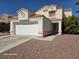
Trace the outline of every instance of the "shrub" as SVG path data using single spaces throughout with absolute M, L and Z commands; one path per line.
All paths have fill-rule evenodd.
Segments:
M 67 17 L 69 18 L 64 17 L 62 23 L 62 29 L 64 34 L 79 34 L 79 17 L 73 16 L 71 17 Z
M 0 22 L 0 32 L 9 32 L 10 28 L 10 23 L 8 23 Z

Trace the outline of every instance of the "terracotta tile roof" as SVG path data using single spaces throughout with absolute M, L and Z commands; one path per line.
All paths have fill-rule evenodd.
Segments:
M 28 16 L 31 17 L 36 14 L 33 13 L 35 12 L 29 12 Z
M 0 16 L 0 22 L 7 22 L 14 21 L 18 19 L 18 16 L 14 16 L 10 14 L 6 14 L 6 13 Z M 6 19 L 6 16 L 8 16 L 8 19 Z
M 10 19 L 12 20 L 18 20 L 18 16 L 15 16 Z
M 8 19 L 7 21 L 4 17 L 0 16 L 0 22 L 8 23 L 9 21 Z
M 8 23 L 4 20 L 1 20 L 0 18 L 0 22 Z
M 0 16 L 0 20 L 6 20 L 1 16 Z
M 45 17 L 43 15 L 39 15 L 35 14 L 30 17 Z
M 43 17 L 47 18 L 47 17 L 46 17 L 43 15 L 33 14 L 29 17 L 31 18 L 36 17 Z M 48 18 L 48 19 L 52 21 L 58 21 L 60 19 L 56 18 Z
M 12 19 L 13 15 L 4 13 L 4 15 L 3 13 L 0 17 L 1 19 L 5 19 L 6 21 L 7 16 L 9 20 L 11 17 Z
M 29 18 L 36 17 L 40 17 L 44 15 L 40 15 L 33 13 L 35 12 L 30 11 L 29 14 Z
M 12 22 L 18 21 L 18 16 L 15 16 L 11 18 L 10 21 L 14 21 Z
M 10 16 L 14 16 L 12 14 L 4 13 L 3 16 L 7 15 Z

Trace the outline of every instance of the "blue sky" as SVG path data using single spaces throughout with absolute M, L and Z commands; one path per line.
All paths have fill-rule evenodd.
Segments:
M 77 1 L 75 0 L 0 0 L 0 14 L 7 13 L 13 14 L 16 15 L 16 11 L 21 8 L 24 7 L 24 8 L 28 8 L 30 10 L 36 10 L 40 8 L 45 5 L 50 4 L 57 4 L 58 6 L 62 6 L 64 8 L 72 8 L 73 10 L 73 14 L 75 15 L 79 15 L 78 13 L 75 13 L 75 12 L 79 7 L 79 6 L 74 5 L 74 1 Z

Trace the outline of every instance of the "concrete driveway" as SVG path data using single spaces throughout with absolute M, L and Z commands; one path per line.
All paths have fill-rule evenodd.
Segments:
M 29 40 L 34 39 L 38 40 L 51 41 L 57 36 L 55 35 L 44 37 L 39 37 L 26 35 L 15 35 L 13 36 L 8 36 L 0 37 L 0 53 L 1 53 L 7 50 L 17 46 Z
M 1 53 L 7 50 L 16 46 L 29 40 L 33 38 L 35 36 L 27 36 L 17 35 L 15 36 L 8 36 L 0 38 L 0 53 Z

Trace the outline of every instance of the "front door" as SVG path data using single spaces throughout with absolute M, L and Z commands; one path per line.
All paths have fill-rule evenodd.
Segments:
M 53 34 L 57 34 L 58 32 L 58 23 L 52 23 L 53 30 Z

